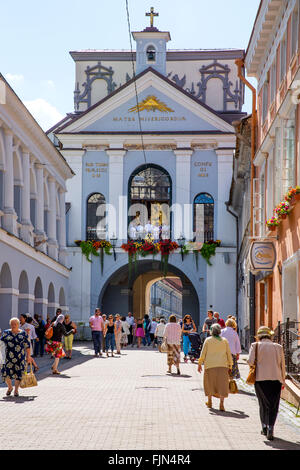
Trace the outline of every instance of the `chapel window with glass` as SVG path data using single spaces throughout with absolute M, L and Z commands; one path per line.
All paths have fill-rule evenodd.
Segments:
M 88 197 L 87 202 L 87 213 L 86 236 L 86 240 L 106 239 L 106 207 L 105 198 L 103 194 L 99 193 L 94 193 Z
M 210 194 L 206 193 L 200 193 L 195 197 L 193 207 L 193 223 L 194 241 L 199 242 L 206 242 L 214 239 L 214 199 Z
M 128 212 L 128 236 L 132 239 L 144 239 L 149 237 L 155 240 L 170 238 L 170 216 L 171 194 L 171 179 L 167 171 L 156 165 L 144 165 L 136 170 L 131 176 L 129 180 L 129 188 L 128 201 L 129 205 Z

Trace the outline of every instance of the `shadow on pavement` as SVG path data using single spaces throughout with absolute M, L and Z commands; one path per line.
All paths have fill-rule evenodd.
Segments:
M 21 396 L 17 397 L 11 396 L 9 397 L 2 397 L 4 398 L 0 399 L 0 403 L 1 401 L 8 402 L 13 402 L 19 404 L 26 403 L 24 402 L 34 401 L 35 398 L 37 398 L 37 396 Z
M 238 392 L 240 394 L 250 396 L 256 396 L 256 395 L 255 393 L 246 391 L 239 389 Z
M 300 450 L 300 442 L 298 442 L 294 443 L 283 439 L 278 438 L 275 436 L 273 441 L 264 441 L 266 445 L 266 446 L 270 447 L 274 449 L 283 450 Z
M 248 415 L 242 411 L 237 410 L 231 411 L 222 411 L 212 408 L 208 410 L 210 411 L 210 413 L 214 415 L 218 415 L 223 417 L 227 417 L 241 419 L 249 418 L 249 415 Z

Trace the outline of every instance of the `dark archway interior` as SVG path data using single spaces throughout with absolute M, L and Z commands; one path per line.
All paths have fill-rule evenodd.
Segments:
M 123 266 L 112 275 L 107 282 L 100 293 L 98 300 L 98 305 L 103 313 L 110 314 L 115 314 L 126 315 L 129 311 L 133 312 L 133 284 L 139 275 L 153 271 L 160 271 L 160 262 L 151 260 L 139 260 L 136 272 L 133 265 L 131 278 L 129 279 L 128 265 Z M 182 303 L 183 315 L 187 313 L 191 314 L 197 327 L 200 322 L 200 312 L 198 296 L 194 286 L 181 270 L 170 264 L 169 263 L 168 271 L 180 278 L 183 286 L 183 296 Z

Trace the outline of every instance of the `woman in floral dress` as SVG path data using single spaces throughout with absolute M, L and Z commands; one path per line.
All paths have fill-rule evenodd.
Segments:
M 4 330 L 0 339 L 5 344 L 6 356 L 5 362 L 1 367 L 1 374 L 8 387 L 6 394 L 6 396 L 10 396 L 13 390 L 12 381 L 14 378 L 15 382 L 14 396 L 19 397 L 19 388 L 21 379 L 26 367 L 26 362 L 31 364 L 32 360 L 30 353 L 30 343 L 28 339 L 27 333 L 19 328 L 20 323 L 18 318 L 11 318 L 10 323 L 10 329 Z

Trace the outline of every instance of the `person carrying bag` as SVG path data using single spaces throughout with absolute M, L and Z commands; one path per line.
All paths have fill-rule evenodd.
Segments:
M 254 383 L 255 391 L 258 399 L 260 416 L 262 428 L 261 434 L 266 436 L 269 441 L 274 439 L 273 431 L 279 408 L 281 391 L 285 385 L 285 363 L 283 347 L 279 344 L 272 341 L 271 337 L 275 334 L 271 329 L 265 326 L 262 326 L 258 329 L 256 337 L 257 341 L 251 345 L 248 362 L 250 366 L 250 372 L 246 383 L 252 383 L 255 379 Z
M 26 388 L 33 387 L 38 385 L 37 380 L 33 372 L 32 368 L 32 364 L 30 362 L 30 371 L 28 374 L 28 368 L 26 367 L 20 383 L 20 387 L 22 388 Z

